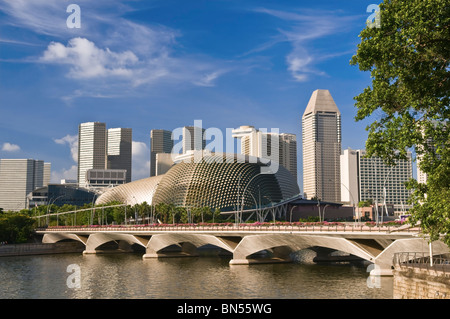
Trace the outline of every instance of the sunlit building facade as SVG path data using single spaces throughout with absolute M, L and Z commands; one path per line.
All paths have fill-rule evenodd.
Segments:
M 323 201 L 336 202 L 341 202 L 340 156 L 341 152 L 341 114 L 329 91 L 327 90 L 315 90 L 312 95 L 302 117 L 303 166 L 303 191 L 308 199 L 316 197 Z

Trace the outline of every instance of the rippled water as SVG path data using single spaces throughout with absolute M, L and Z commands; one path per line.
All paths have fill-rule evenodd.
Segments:
M 367 282 L 368 276 L 367 265 L 357 264 L 323 264 L 303 263 L 244 265 L 230 266 L 228 258 L 214 256 L 181 258 L 142 259 L 142 254 L 84 255 L 80 254 L 63 254 L 57 255 L 0 257 L 0 298 L 38 299 L 42 298 L 83 299 L 132 299 L 148 298 L 153 299 L 221 299 L 229 298 L 312 299 L 392 299 L 392 278 L 383 279 L 379 288 L 369 288 Z M 67 271 L 67 267 L 74 264 L 80 267 L 80 288 L 69 288 L 68 279 L 73 273 Z

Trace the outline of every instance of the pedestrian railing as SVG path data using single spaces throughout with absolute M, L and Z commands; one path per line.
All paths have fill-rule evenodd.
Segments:
M 416 268 L 432 270 L 441 271 L 450 274 L 450 254 L 443 254 L 429 257 L 431 256 L 424 252 L 401 252 L 399 253 L 395 253 L 393 259 L 393 263 L 395 267 L 406 268 Z
M 108 231 L 135 232 L 137 231 L 141 232 L 145 231 L 154 232 L 190 232 L 194 231 L 229 232 L 244 231 L 253 232 L 380 232 L 384 233 L 399 232 L 411 232 L 416 233 L 421 230 L 417 227 L 409 227 L 403 228 L 399 226 L 383 225 L 378 226 L 354 223 L 334 223 L 316 224 L 312 223 L 298 224 L 270 224 L 266 223 L 256 224 L 238 224 L 231 223 L 227 224 L 162 224 L 140 225 L 102 225 L 68 226 L 58 226 L 42 227 L 37 229 L 38 232 L 103 232 Z

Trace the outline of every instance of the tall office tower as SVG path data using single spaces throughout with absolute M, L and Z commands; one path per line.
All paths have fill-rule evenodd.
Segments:
M 126 170 L 126 182 L 131 182 L 132 172 L 132 128 L 108 128 L 107 147 L 107 169 L 122 170 Z
M 106 124 L 98 122 L 88 122 L 79 124 L 78 153 L 78 184 L 82 187 L 86 186 L 86 172 L 90 169 L 105 169 L 107 165 L 107 137 Z
M 340 155 L 341 151 L 341 117 L 340 112 L 328 90 L 317 90 L 313 92 L 302 118 L 303 161 L 303 188 L 307 198 L 311 198 L 316 196 L 323 201 L 337 202 L 341 201 Z
M 262 158 L 267 158 L 276 161 L 288 170 L 297 180 L 297 146 L 296 137 L 294 134 L 282 133 L 280 134 L 276 133 L 259 131 L 252 126 L 241 126 L 241 127 L 232 131 L 233 137 L 240 139 L 241 145 L 241 154 L 259 157 Z M 278 145 L 277 149 L 272 150 L 271 148 L 273 139 Z
M 188 152 L 189 151 L 193 151 L 204 150 L 206 146 L 206 141 L 204 138 L 205 129 L 204 129 L 200 127 L 190 126 L 185 126 L 187 127 L 183 127 L 182 138 L 182 142 L 183 152 L 184 154 Z
M 284 166 L 287 170 L 291 172 L 296 181 L 297 179 L 297 145 L 296 134 L 283 133 L 279 136 L 281 141 L 279 142 L 280 150 L 279 155 L 280 153 L 280 164 Z
M 5 211 L 9 210 L 16 211 L 27 208 L 27 195 L 36 188 L 43 186 L 44 178 L 44 162 L 40 160 L 26 159 L 0 159 L 0 207 Z
M 159 129 L 151 130 L 150 137 L 150 176 L 154 176 L 158 175 L 157 168 L 157 154 L 161 153 L 170 154 L 172 151 L 174 144 L 172 138 L 172 132 L 167 130 Z
M 353 196 L 355 202 L 371 200 L 381 205 L 385 203 L 394 206 L 394 212 L 400 212 L 410 207 L 407 203 L 411 192 L 406 189 L 405 182 L 412 178 L 412 156 L 410 152 L 407 153 L 407 160 L 398 160 L 394 166 L 389 166 L 384 163 L 381 158 L 375 157 L 366 157 L 366 150 L 353 150 L 349 149 L 344 151 L 343 155 L 341 156 L 342 166 L 348 168 L 342 171 L 342 183 L 346 185 L 350 191 L 350 195 L 343 192 L 342 199 L 343 203 L 347 201 L 349 195 Z
M 51 176 L 51 163 L 46 163 L 48 162 L 44 163 L 44 169 L 43 182 L 43 186 L 48 186 L 49 182 L 50 184 Z

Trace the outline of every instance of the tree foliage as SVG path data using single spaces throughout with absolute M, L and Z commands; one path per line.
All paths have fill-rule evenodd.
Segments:
M 359 66 L 359 70 L 370 72 L 372 81 L 371 86 L 355 97 L 357 110 L 356 120 L 360 121 L 371 116 L 377 117 L 367 128 L 369 133 L 366 147 L 368 156 L 378 156 L 384 159 L 386 163 L 393 164 L 396 159 L 405 159 L 407 150 L 414 149 L 417 158 L 422 158 L 419 167 L 429 178 L 425 185 L 413 180 L 408 183 L 408 187 L 413 190 L 411 201 L 413 205 L 411 222 L 415 223 L 420 221 L 422 230 L 430 235 L 432 240 L 438 239 L 440 234 L 445 234 L 445 241 L 450 247 L 450 190 L 450 162 L 449 158 L 450 130 L 449 124 L 450 86 L 450 6 L 448 0 L 385 0 L 380 6 L 380 27 L 376 28 L 368 26 L 360 32 L 361 41 L 350 63 Z
M 5 212 L 7 213 L 0 212 L 0 242 L 17 243 L 24 243 L 28 241 L 31 237 L 34 229 L 35 220 L 26 214 L 11 212 Z

